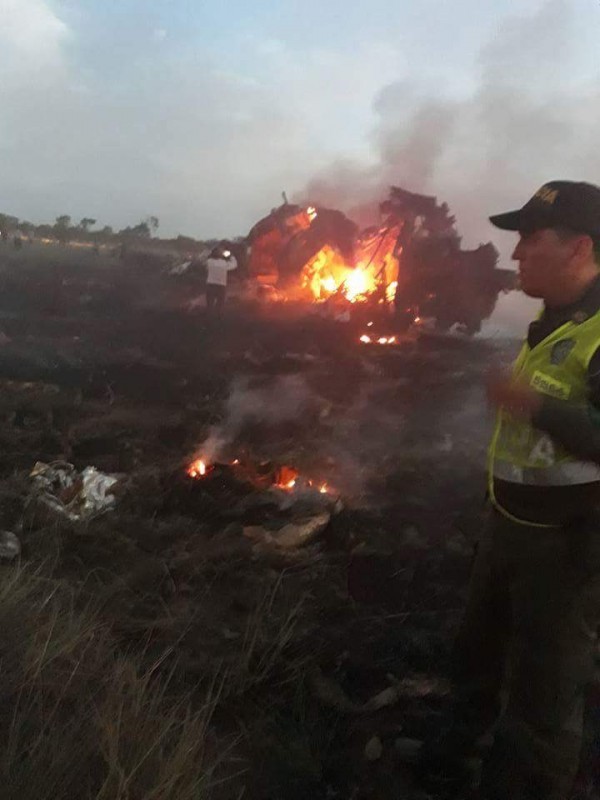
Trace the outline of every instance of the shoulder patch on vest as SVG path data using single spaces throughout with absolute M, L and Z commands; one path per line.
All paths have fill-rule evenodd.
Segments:
M 533 388 L 542 393 L 560 399 L 566 400 L 570 397 L 571 390 L 570 385 L 545 374 L 538 370 L 536 370 L 533 375 L 530 384 Z
M 562 363 L 567 357 L 574 347 L 576 343 L 574 339 L 564 339 L 557 342 L 552 348 L 550 358 L 551 364 L 558 365 Z

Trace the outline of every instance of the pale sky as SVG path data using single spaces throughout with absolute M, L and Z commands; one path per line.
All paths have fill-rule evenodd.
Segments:
M 600 0 L 371 0 L 367 3 L 350 0 L 113 0 L 0 0 L 0 210 L 37 222 L 65 213 L 121 228 L 151 214 L 161 218 L 161 235 L 187 234 L 198 237 L 241 235 L 281 200 L 281 193 L 352 208 L 384 197 L 391 182 L 449 200 L 468 245 L 492 238 L 507 259 L 511 245 L 487 224 L 487 215 L 522 204 L 546 179 L 571 177 L 600 182 L 600 121 Z

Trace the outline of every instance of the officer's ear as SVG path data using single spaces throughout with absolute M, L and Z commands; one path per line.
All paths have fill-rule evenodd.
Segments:
M 578 234 L 573 236 L 569 243 L 572 248 L 572 263 L 579 264 L 585 264 L 595 259 L 594 244 L 592 237 L 585 234 Z
M 591 259 L 594 259 L 594 241 L 590 235 L 578 232 L 567 228 L 558 227 L 553 229 L 560 243 L 568 248 L 569 258 L 570 263 L 576 265 L 586 263 Z

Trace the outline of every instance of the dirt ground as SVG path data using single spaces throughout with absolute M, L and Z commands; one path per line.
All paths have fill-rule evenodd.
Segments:
M 115 259 L 58 248 L 26 247 L 18 254 L 7 245 L 0 249 L 0 496 L 0 527 L 21 537 L 23 558 L 71 581 L 98 604 L 120 647 L 162 664 L 186 691 L 202 691 L 212 682 L 219 696 L 212 722 L 223 782 L 213 788 L 215 798 L 374 798 L 423 798 L 408 769 L 399 763 L 395 744 L 401 737 L 420 738 L 435 730 L 443 704 L 449 648 L 460 617 L 484 493 L 484 462 L 489 423 L 481 389 L 483 372 L 512 353 L 509 344 L 409 333 L 394 348 L 359 344 L 365 323 L 338 324 L 292 306 L 231 303 L 221 321 L 208 320 L 201 305 L 190 311 L 187 304 L 201 292 L 192 279 L 167 277 L 157 267 L 125 266 Z M 222 469 L 195 481 L 184 470 L 211 437 L 220 443 L 219 460 L 290 465 L 331 491 L 323 500 L 329 524 L 305 546 L 284 549 L 263 535 L 309 514 L 301 502 L 286 504 Z M 49 514 L 29 499 L 31 470 L 36 461 L 67 460 L 79 468 L 91 465 L 123 477 L 116 510 L 84 524 Z M 388 703 L 367 702 L 387 689 Z

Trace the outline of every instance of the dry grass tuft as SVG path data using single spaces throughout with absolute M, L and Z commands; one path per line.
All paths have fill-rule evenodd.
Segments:
M 176 692 L 168 675 L 164 678 L 164 663 L 144 668 L 136 658 L 117 654 L 109 632 L 90 608 L 83 612 L 76 610 L 76 598 L 64 583 L 45 577 L 42 572 L 20 567 L 0 570 L 0 777 L 3 800 L 133 800 L 203 800 L 209 796 L 221 758 L 209 726 L 219 693 L 208 688 L 200 705 L 192 704 L 190 696 Z

